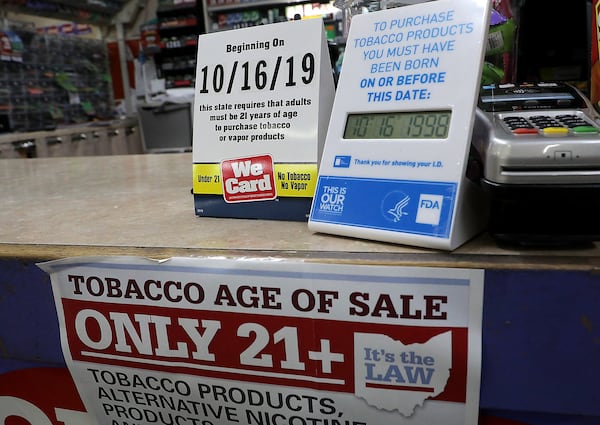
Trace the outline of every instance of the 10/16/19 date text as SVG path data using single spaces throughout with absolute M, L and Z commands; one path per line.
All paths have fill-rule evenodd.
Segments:
M 230 94 L 237 91 L 261 90 L 267 89 L 271 91 L 275 90 L 281 73 L 281 81 L 285 87 L 293 87 L 299 84 L 308 85 L 313 81 L 315 74 L 315 58 L 313 53 L 305 53 L 299 61 L 293 56 L 286 57 L 276 56 L 274 65 L 264 60 L 260 60 L 254 63 L 247 61 L 234 61 L 229 68 L 222 64 L 211 66 L 203 66 L 199 71 L 199 94 L 222 93 Z

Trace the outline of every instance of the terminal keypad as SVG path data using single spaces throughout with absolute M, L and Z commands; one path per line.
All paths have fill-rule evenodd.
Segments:
M 592 134 L 599 134 L 599 129 L 579 116 L 574 114 L 561 114 L 552 116 L 539 114 L 541 115 L 521 116 L 504 116 L 503 121 L 511 132 L 516 135 L 562 136 Z

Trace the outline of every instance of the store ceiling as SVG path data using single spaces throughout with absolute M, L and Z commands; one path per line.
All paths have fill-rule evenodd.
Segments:
M 143 8 L 148 0 L 0 0 L 0 18 L 8 11 L 25 14 L 52 18 L 80 23 L 99 25 L 110 25 L 119 21 L 124 23 L 131 19 L 137 9 Z

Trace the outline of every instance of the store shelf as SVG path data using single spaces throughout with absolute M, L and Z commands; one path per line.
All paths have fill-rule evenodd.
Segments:
M 208 32 L 215 32 L 273 23 L 287 20 L 285 11 L 288 6 L 299 4 L 310 3 L 310 1 L 304 0 L 255 0 L 245 1 L 235 0 L 231 1 L 221 0 L 205 0 L 205 26 Z
M 193 87 L 195 78 L 195 68 L 198 40 L 198 36 L 204 32 L 202 5 L 196 1 L 176 2 L 171 0 L 161 2 L 157 9 L 157 17 L 156 32 L 158 36 L 158 51 L 153 52 L 159 78 L 163 78 L 167 89 L 182 87 Z
M 217 1 L 208 2 L 207 11 L 212 13 L 213 12 L 229 11 L 233 10 L 244 9 L 265 8 L 272 7 L 287 6 L 297 4 L 307 3 L 307 1 L 299 0 L 259 0 L 255 1 L 237 1 L 224 3 Z
M 113 108 L 108 70 L 108 57 L 105 43 L 99 40 L 68 35 L 58 35 L 42 34 L 26 30 L 18 30 L 14 31 L 22 41 L 22 56 L 16 61 L 0 61 L 0 112 L 6 119 L 6 127 L 0 132 L 13 131 L 28 131 L 47 130 L 62 125 L 86 122 L 95 119 L 106 119 L 111 117 Z
M 198 19 L 195 17 L 185 17 L 181 18 L 176 18 L 173 20 L 159 22 L 158 31 L 178 30 L 184 30 L 188 31 L 191 29 L 195 29 L 198 25 Z
M 89 0 L 85 1 L 73 0 L 43 0 L 28 2 L 17 0 L 0 0 L 0 7 L 2 10 L 31 15 L 58 19 L 67 21 L 105 25 L 110 24 L 113 19 L 121 10 L 125 5 L 128 0 L 101 0 L 93 1 Z
M 59 7 L 63 7 L 81 9 L 91 12 L 103 13 L 109 15 L 114 15 L 120 11 L 126 2 L 126 0 L 94 0 L 96 1 L 89 0 L 85 1 L 77 0 L 52 0 L 45 3 L 53 3 Z

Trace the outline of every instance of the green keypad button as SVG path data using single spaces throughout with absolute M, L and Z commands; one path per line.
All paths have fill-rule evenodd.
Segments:
M 572 128 L 572 131 L 576 134 L 587 134 L 594 133 L 594 134 L 599 132 L 597 128 L 593 126 L 585 125 L 587 126 L 577 126 Z

